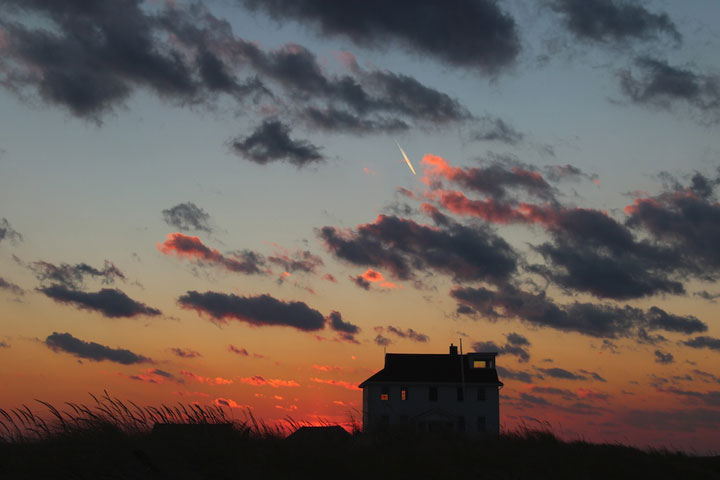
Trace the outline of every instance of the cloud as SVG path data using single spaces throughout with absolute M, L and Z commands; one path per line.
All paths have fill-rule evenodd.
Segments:
M 21 296 L 25 294 L 25 290 L 19 286 L 7 280 L 0 276 L 0 290 L 4 290 L 10 292 L 11 294 Z
M 380 334 L 377 334 L 374 340 L 375 343 L 380 346 L 384 346 L 384 347 L 389 345 L 393 342 L 388 338 L 379 333 Z
M 578 38 L 598 42 L 623 44 L 632 40 L 651 40 L 666 35 L 679 43 L 681 36 L 675 25 L 666 13 L 652 13 L 640 5 L 622 0 L 555 0 L 549 5 L 553 10 L 563 16 L 568 29 Z
M 645 408 L 640 410 L 628 410 L 620 415 L 620 420 L 625 424 L 630 426 L 648 430 L 676 432 L 694 432 L 700 430 L 705 430 L 716 431 L 720 426 L 720 410 L 715 409 L 711 409 L 655 410 Z
M 307 250 L 290 253 L 286 251 L 281 251 L 267 257 L 269 262 L 282 267 L 285 272 L 293 273 L 298 272 L 315 274 L 318 268 L 324 265 L 323 259 Z
M 404 330 L 400 328 L 389 325 L 387 327 L 377 326 L 374 330 L 379 334 L 386 332 L 397 337 L 420 343 L 426 343 L 429 341 L 429 337 L 422 333 L 418 332 L 411 328 Z M 376 337 L 375 341 L 380 345 L 384 344 L 381 339 L 378 343 L 378 338 Z M 389 340 L 388 338 L 388 343 L 392 343 Z M 381 337 L 381 335 L 377 336 Z
M 605 380 L 596 373 L 582 370 L 578 373 L 576 373 L 557 367 L 551 368 L 536 368 L 545 375 L 554 378 L 577 381 L 588 380 L 588 374 L 591 379 L 605 382 Z
M 571 180 L 578 180 L 583 179 L 593 181 L 598 181 L 598 174 L 587 174 L 579 168 L 569 164 L 564 165 L 548 165 L 543 168 L 544 175 L 549 181 L 557 182 Z
M 341 387 L 350 390 L 355 390 L 353 391 L 361 390 L 357 384 L 341 380 L 327 379 L 323 379 L 314 377 L 309 379 L 311 381 L 317 383 L 324 384 Z
M 287 388 L 300 387 L 300 384 L 293 380 L 271 379 L 266 379 L 260 375 L 256 375 L 251 377 L 243 377 L 239 379 L 240 382 L 246 384 L 254 386 L 269 386 L 273 388 Z
M 53 285 L 48 287 L 42 287 L 37 289 L 50 298 L 60 303 L 73 304 L 81 309 L 96 311 L 109 318 L 132 317 L 142 315 L 153 316 L 162 315 L 161 311 L 134 300 L 118 289 L 102 289 L 97 292 L 84 292 L 67 288 L 60 285 Z
M 122 373 L 118 373 L 119 376 L 125 377 L 132 380 L 141 381 L 147 383 L 156 384 L 160 384 L 164 383 L 169 380 L 175 380 L 175 376 L 170 373 L 156 368 L 150 368 L 143 372 L 138 374 L 131 375 L 127 375 Z
M 507 339 L 507 343 L 511 345 L 520 346 L 530 346 L 530 341 L 524 336 L 514 332 L 505 335 Z
M 232 379 L 228 379 L 221 377 L 207 377 L 201 376 L 189 371 L 185 370 L 181 370 L 180 374 L 188 378 L 196 381 L 200 383 L 211 385 L 227 385 L 235 383 Z
M 204 313 L 210 316 L 215 323 L 224 324 L 231 319 L 247 323 L 253 326 L 288 326 L 304 331 L 314 331 L 321 330 L 325 324 L 325 319 L 320 312 L 310 307 L 306 303 L 297 301 L 281 301 L 267 294 L 255 296 L 240 296 L 209 291 L 204 293 L 189 291 L 184 295 L 178 298 L 178 302 L 182 308 L 194 309 L 199 313 Z
M 162 213 L 164 221 L 170 226 L 182 231 L 203 231 L 209 233 L 213 232 L 210 223 L 210 215 L 203 209 L 191 202 L 185 202 L 163 210 Z
M 667 353 L 662 352 L 659 350 L 655 350 L 654 352 L 655 358 L 655 362 L 664 365 L 674 363 L 674 357 L 671 353 L 667 352 Z
M 167 235 L 165 242 L 157 244 L 157 250 L 166 255 L 174 255 L 194 260 L 204 265 L 220 266 L 232 272 L 248 274 L 257 274 L 266 273 L 261 269 L 265 264 L 265 258 L 258 253 L 247 250 L 229 253 L 226 257 L 215 249 L 208 248 L 197 236 L 188 236 L 181 233 L 172 233 Z
M 105 259 L 103 268 L 99 269 L 84 263 L 72 265 L 65 263 L 58 265 L 43 261 L 36 261 L 27 265 L 37 279 L 42 282 L 48 281 L 54 284 L 62 286 L 69 289 L 77 289 L 82 286 L 86 278 L 99 278 L 103 284 L 110 284 L 114 283 L 116 279 L 125 280 L 125 275 L 111 262 Z
M 353 231 L 346 231 L 335 227 L 327 226 L 319 230 L 318 234 L 330 251 L 339 258 L 355 265 L 379 268 L 389 271 L 394 277 L 405 280 L 417 278 L 417 274 L 435 272 L 450 275 L 457 281 L 483 280 L 497 282 L 508 278 L 517 269 L 517 256 L 512 247 L 488 228 L 482 225 L 466 226 L 450 222 L 440 228 L 419 224 L 412 220 L 393 216 L 379 215 L 373 223 L 360 225 Z
M 678 332 L 686 334 L 690 334 L 704 332 L 708 330 L 708 326 L 703 322 L 691 315 L 686 317 L 670 314 L 653 305 L 647 312 L 648 326 L 651 329 L 660 329 L 672 332 Z
M 548 406 L 553 405 L 545 399 L 528 393 L 522 392 L 520 395 L 520 400 L 535 405 L 544 406 Z
M 513 64 L 521 48 L 520 42 L 514 19 L 500 9 L 496 3 L 488 0 L 459 3 L 452 8 L 427 0 L 386 2 L 375 0 L 346 5 L 329 0 L 274 0 L 270 1 L 240 0 L 242 4 L 251 9 L 263 11 L 277 19 L 290 19 L 313 26 L 321 35 L 346 37 L 358 45 L 364 47 L 385 49 L 389 43 L 395 43 L 410 52 L 432 57 L 449 65 L 474 69 L 486 73 L 494 74 Z
M 534 375 L 526 371 L 509 369 L 498 365 L 496 365 L 496 369 L 500 377 L 505 379 L 516 380 L 526 383 L 532 383 L 533 376 Z
M 351 278 L 356 285 L 366 290 L 370 290 L 371 285 L 375 284 L 382 288 L 391 289 L 398 288 L 398 286 L 394 283 L 387 281 L 381 273 L 370 268 L 362 274 Z
M 476 119 L 475 124 L 470 134 L 471 139 L 477 141 L 495 141 L 509 145 L 518 145 L 524 138 L 524 134 L 515 129 L 514 127 L 500 118 L 486 115 Z
M 231 142 L 231 150 L 247 160 L 263 165 L 276 161 L 286 161 L 300 168 L 315 163 L 321 162 L 325 160 L 318 147 L 306 141 L 290 139 L 290 127 L 278 120 L 264 120 L 255 130 L 252 134 L 244 138 L 238 137 Z
M 191 358 L 202 357 L 202 354 L 196 351 L 189 348 L 172 347 L 170 350 L 173 354 L 181 358 Z
M 244 348 L 241 348 L 231 344 L 228 347 L 228 351 L 237 354 L 241 356 L 249 356 L 249 352 Z
M 705 290 L 701 290 L 703 291 L 694 292 L 693 295 L 704 299 L 709 301 L 713 303 L 717 303 L 714 301 L 719 298 L 720 298 L 720 293 L 713 294 Z
M 720 121 L 720 77 L 713 75 L 708 75 L 694 71 L 689 67 L 685 68 L 670 65 L 666 61 L 648 57 L 640 57 L 635 60 L 635 71 L 627 69 L 618 72 L 622 91 L 633 103 L 649 105 L 669 110 L 676 104 L 684 105 L 697 114 L 706 122 L 714 124 Z
M 7 239 L 15 244 L 21 242 L 23 239 L 22 235 L 13 229 L 9 222 L 5 217 L 0 220 L 0 244 L 3 240 Z
M 93 342 L 86 342 L 75 337 L 68 333 L 62 333 L 55 332 L 47 337 L 44 343 L 51 349 L 56 352 L 63 352 L 68 353 L 77 357 L 94 361 L 109 361 L 126 365 L 145 363 L 152 363 L 152 359 L 134 353 L 128 350 L 119 348 L 112 348 Z
M 716 338 L 707 336 L 698 336 L 683 342 L 681 342 L 685 345 L 694 348 L 698 349 L 703 348 L 707 348 L 713 350 L 720 351 L 720 338 Z
M 328 325 L 332 331 L 338 332 L 340 339 L 354 343 L 358 343 L 354 336 L 360 332 L 360 329 L 358 326 L 343 320 L 339 311 L 332 311 L 327 319 Z
M 242 409 L 251 409 L 250 405 L 244 404 L 239 404 L 235 401 L 231 399 L 227 398 L 216 398 L 212 403 L 217 406 L 224 407 Z
M 504 346 L 500 346 L 492 341 L 482 341 L 473 343 L 472 346 L 473 350 L 477 352 L 488 351 L 496 352 L 499 354 L 504 354 L 516 356 L 519 362 L 526 363 L 530 360 L 530 355 L 525 346 L 529 346 L 529 342 L 526 344 L 519 343 L 513 344 L 508 337 L 508 341 Z M 517 334 L 510 334 L 512 335 L 516 335 L 527 342 L 527 339 Z M 513 337 L 514 340 L 518 341 L 518 338 Z

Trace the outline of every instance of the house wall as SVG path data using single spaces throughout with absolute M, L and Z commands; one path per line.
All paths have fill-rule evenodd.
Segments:
M 478 417 L 485 417 L 485 432 L 499 434 L 499 388 L 494 385 L 465 384 L 463 401 L 457 400 L 457 390 L 463 384 L 416 384 L 372 383 L 363 388 L 363 429 L 367 431 L 388 427 L 409 427 L 415 429 L 422 429 L 421 423 L 436 422 L 453 422 L 453 430 L 460 430 L 460 416 L 464 418 L 464 431 L 469 434 L 481 433 L 478 429 Z M 437 401 L 429 400 L 429 387 L 437 387 L 438 393 Z M 485 389 L 485 401 L 477 400 L 477 389 Z M 381 400 L 383 387 L 387 387 L 389 396 L 388 400 Z M 408 390 L 407 399 L 402 401 L 401 391 L 404 387 Z

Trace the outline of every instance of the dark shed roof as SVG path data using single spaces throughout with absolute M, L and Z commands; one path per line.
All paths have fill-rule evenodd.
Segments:
M 481 383 L 503 385 L 499 380 L 495 368 L 472 368 L 468 355 L 434 354 L 385 354 L 385 367 L 358 385 L 363 389 L 368 383 L 381 382 L 403 382 L 460 383 L 463 379 L 467 383 Z

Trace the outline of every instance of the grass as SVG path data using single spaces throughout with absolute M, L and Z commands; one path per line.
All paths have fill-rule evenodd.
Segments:
M 0 412 L 0 476 L 3 480 L 35 478 L 110 479 L 173 479 L 320 478 L 331 477 L 373 479 L 397 478 L 406 479 L 460 478 L 483 479 L 632 479 L 720 479 L 720 458 L 695 457 L 676 452 L 657 450 L 646 451 L 621 445 L 593 444 L 584 441 L 566 442 L 557 438 L 549 425 L 533 427 L 523 424 L 516 430 L 494 437 L 469 439 L 453 434 L 419 436 L 398 432 L 372 436 L 361 434 L 357 427 L 348 442 L 290 442 L 283 440 L 287 433 L 305 425 L 290 418 L 281 426 L 270 426 L 247 411 L 243 421 L 231 419 L 223 407 L 184 404 L 141 407 L 132 402 L 124 402 L 105 393 L 89 405 L 66 403 L 61 410 L 46 402 L 38 401 L 46 415 L 37 414 L 27 406 Z M 179 423 L 193 426 L 180 435 L 156 435 L 151 430 L 156 423 Z M 228 426 L 221 428 L 209 428 L 213 425 Z

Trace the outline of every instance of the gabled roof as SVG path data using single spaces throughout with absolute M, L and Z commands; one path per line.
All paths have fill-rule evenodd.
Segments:
M 472 368 L 468 355 L 436 354 L 386 354 L 384 368 L 370 377 L 360 384 L 360 388 L 364 388 L 368 383 L 383 382 L 413 382 L 436 383 L 459 383 L 463 381 L 463 375 L 465 383 L 480 383 L 502 385 L 494 368 Z

